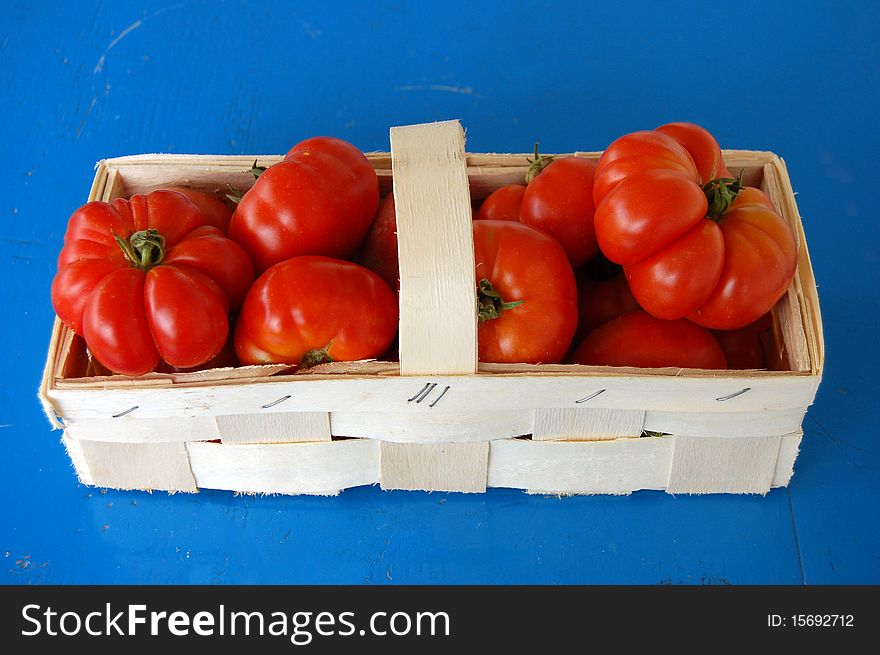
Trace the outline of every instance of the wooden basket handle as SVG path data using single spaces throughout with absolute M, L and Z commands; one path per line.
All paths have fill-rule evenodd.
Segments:
M 458 120 L 391 128 L 390 135 L 400 274 L 400 304 L 399 341 L 401 375 L 475 374 L 477 370 L 477 324 L 472 213 L 466 165 L 464 132 Z

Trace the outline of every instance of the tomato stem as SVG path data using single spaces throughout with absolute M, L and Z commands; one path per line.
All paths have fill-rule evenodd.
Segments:
M 503 311 L 511 309 L 524 303 L 524 300 L 505 302 L 501 296 L 494 288 L 491 282 L 488 279 L 484 278 L 479 281 L 477 296 L 477 310 L 480 323 L 500 317 Z
M 261 174 L 267 170 L 267 167 L 259 166 L 256 159 L 249 172 L 254 176 L 255 180 L 259 178 Z
M 243 197 L 244 193 L 241 189 L 231 184 L 228 184 L 227 187 L 230 193 L 226 193 L 226 197 L 235 204 L 239 204 Z
M 332 341 L 323 348 L 318 348 L 307 351 L 302 357 L 300 363 L 300 368 L 305 369 L 310 368 L 322 364 L 335 361 L 329 356 L 329 350 L 331 347 L 333 342 Z
M 704 185 L 703 190 L 708 202 L 707 218 L 718 222 L 727 211 L 733 203 L 736 197 L 743 188 L 742 181 L 742 172 L 735 178 L 718 178 L 711 180 Z
M 545 169 L 555 158 L 553 155 L 539 155 L 539 142 L 536 142 L 534 149 L 534 159 L 527 159 L 530 165 L 526 173 L 525 180 L 527 185 Z
M 135 267 L 147 270 L 162 263 L 165 256 L 165 238 L 155 229 L 151 228 L 133 233 L 127 241 L 114 232 L 115 240 L 127 258 Z

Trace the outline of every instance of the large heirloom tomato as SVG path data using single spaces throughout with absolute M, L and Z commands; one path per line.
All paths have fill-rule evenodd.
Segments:
M 479 327 L 478 332 L 479 361 L 487 362 L 556 363 L 562 359 L 569 346 L 577 324 L 577 294 L 574 276 L 564 251 L 557 241 L 545 233 L 521 224 L 507 221 L 480 220 L 474 222 L 475 271 L 478 288 Z
M 594 223 L 593 181 L 596 165 L 593 161 L 578 157 L 540 157 L 537 153 L 527 176 L 528 184 L 522 198 L 519 217 L 520 223 L 541 229 L 556 238 L 565 251 L 573 270 L 579 268 L 598 252 Z
M 204 225 L 205 217 L 191 201 L 178 192 L 163 190 L 106 203 L 92 201 L 71 215 L 52 288 L 52 299 L 56 313 L 71 329 L 84 337 L 93 356 L 110 371 L 136 376 L 153 370 L 163 361 L 177 369 L 202 365 L 220 353 L 229 331 L 228 314 L 240 305 L 253 278 L 253 269 L 246 253 L 213 226 Z
M 331 137 L 314 137 L 299 143 L 290 150 L 284 160 L 264 171 L 250 190 L 242 197 L 230 223 L 229 236 L 243 246 L 260 272 L 281 261 L 298 255 L 321 255 L 343 259 L 352 257 L 363 242 L 376 211 L 379 197 L 378 180 L 374 169 L 364 155 L 350 143 Z
M 397 299 L 389 287 L 378 275 L 357 264 L 320 256 L 293 257 L 272 267 L 259 277 L 248 292 L 236 329 L 235 346 L 239 361 L 244 364 L 290 363 L 306 367 L 331 361 L 348 361 L 376 358 L 387 351 L 397 331 L 398 319 Z
M 596 204 L 595 227 L 600 249 L 610 260 L 623 265 L 631 289 L 640 306 L 656 317 L 670 320 L 686 317 L 699 324 L 713 329 L 734 329 L 751 323 L 771 309 L 787 289 L 796 270 L 797 246 L 790 228 L 758 189 L 742 188 L 737 180 L 710 176 L 727 175 L 717 144 L 705 130 L 688 124 L 672 124 L 655 130 L 631 133 L 613 142 L 598 161 L 593 192 Z
M 720 346 L 709 331 L 685 319 L 667 321 L 656 318 L 643 311 L 638 310 L 611 320 L 590 333 L 570 357 L 573 363 L 597 365 L 645 367 L 670 367 L 716 369 L 727 368 L 726 358 Z

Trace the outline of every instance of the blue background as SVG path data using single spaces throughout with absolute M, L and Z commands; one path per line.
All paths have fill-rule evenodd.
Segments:
M 0 175 L 6 192 L 0 195 L 0 449 L 0 583 L 880 583 L 878 524 L 878 248 L 876 160 L 880 147 L 878 80 L 880 13 L 877 3 L 740 2 L 722 9 L 715 3 L 563 3 L 397 2 L 343 3 L 281 1 L 38 3 L 0 1 Z M 692 120 L 711 129 L 724 147 L 774 150 L 786 158 L 804 219 L 822 302 L 827 342 L 826 377 L 804 423 L 805 436 L 792 485 L 760 497 L 690 497 L 643 491 L 628 497 L 538 498 L 504 489 L 477 496 L 354 489 L 334 498 L 248 497 L 209 491 L 196 495 L 103 491 L 79 485 L 62 447 L 35 399 L 53 317 L 48 291 L 68 214 L 86 199 L 96 159 L 134 153 L 279 153 L 307 135 L 343 136 L 365 150 L 388 150 L 388 126 L 460 117 L 472 151 L 528 151 L 536 139 L 548 152 L 601 149 L 619 134 L 675 120 Z

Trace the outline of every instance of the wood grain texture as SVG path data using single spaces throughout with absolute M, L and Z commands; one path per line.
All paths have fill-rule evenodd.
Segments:
M 380 442 L 380 483 L 383 489 L 421 490 L 430 491 L 452 491 L 470 493 L 481 493 L 486 490 L 489 442 L 434 444 L 412 444 L 389 442 Z
M 70 437 L 65 430 L 61 440 L 75 470 L 78 478 L 81 483 L 87 485 L 95 485 L 81 442 L 76 439 Z
M 488 485 L 492 487 L 508 487 L 526 489 L 533 493 L 600 494 L 623 494 L 642 489 L 666 489 L 672 453 L 673 439 L 668 437 L 646 437 L 642 438 L 590 442 L 539 442 L 527 440 L 512 440 L 494 441 L 490 443 Z
M 325 412 L 266 412 L 259 414 L 223 415 L 215 417 L 218 432 L 223 443 L 279 443 L 331 441 L 329 414 Z
M 590 441 L 625 437 L 637 437 L 641 435 L 645 419 L 645 411 L 639 410 L 587 408 L 541 408 L 535 410 L 532 437 L 535 441 L 548 440 Z
M 400 270 L 400 319 L 399 348 L 402 375 L 449 374 L 475 373 L 477 369 L 477 340 L 476 295 L 471 205 L 464 151 L 464 132 L 457 120 L 437 123 L 392 128 L 390 134 Z
M 425 403 L 407 402 L 427 385 L 436 384 L 429 405 L 446 386 L 451 387 L 434 409 L 441 407 L 444 412 L 476 413 L 488 407 L 501 411 L 556 407 L 579 407 L 578 401 L 601 389 L 606 390 L 595 399 L 595 406 L 610 409 L 632 409 L 693 412 L 725 410 L 733 413 L 802 408 L 812 403 L 819 381 L 813 376 L 781 375 L 681 377 L 625 375 L 589 376 L 553 374 L 535 377 L 515 373 L 511 375 L 443 376 L 427 378 L 342 376 L 316 379 L 306 376 L 294 376 L 278 382 L 270 379 L 243 384 L 232 381 L 207 385 L 168 385 L 158 388 L 137 386 L 107 389 L 48 389 L 47 395 L 55 412 L 66 420 L 106 419 L 136 406 L 137 417 L 164 417 L 260 413 L 263 406 L 285 396 L 290 398 L 273 408 L 279 411 L 388 411 L 414 413 L 434 411 Z M 749 390 L 725 401 L 717 400 L 744 390 Z
M 780 440 L 777 459 L 773 474 L 772 483 L 772 487 L 788 486 L 794 472 L 794 465 L 799 453 L 803 434 L 801 431 L 795 433 L 782 436 Z
M 138 417 L 133 412 L 117 418 L 72 421 L 67 424 L 65 432 L 70 439 L 127 443 L 160 443 L 207 440 L 221 438 L 221 433 L 218 428 L 216 418 L 211 416 L 153 418 Z
M 736 437 L 769 437 L 789 434 L 799 430 L 807 408 L 795 408 L 771 411 L 758 411 L 746 413 L 728 412 L 677 412 L 652 410 L 645 413 L 644 430 L 680 436 L 689 436 L 713 438 Z
M 330 413 L 331 431 L 334 436 L 368 437 L 387 441 L 420 443 L 431 442 L 469 442 L 521 436 L 531 433 L 533 423 L 531 410 L 515 411 L 483 411 L 456 413 L 429 411 L 416 413 L 368 412 L 335 411 Z
M 81 440 L 78 443 L 93 485 L 117 489 L 129 489 L 196 492 L 197 488 L 190 466 L 186 446 L 183 442 L 169 443 L 137 443 L 127 444 Z
M 671 494 L 720 493 L 751 493 L 764 494 L 768 492 L 773 481 L 781 437 L 744 437 L 724 439 L 714 439 L 703 437 L 677 436 L 674 440 L 674 448 L 667 490 Z
M 371 440 L 349 440 L 337 442 L 285 444 L 225 444 L 192 442 L 187 444 L 193 475 L 199 487 L 203 488 L 232 490 L 249 493 L 334 495 L 342 489 L 376 483 L 379 477 L 379 443 Z

